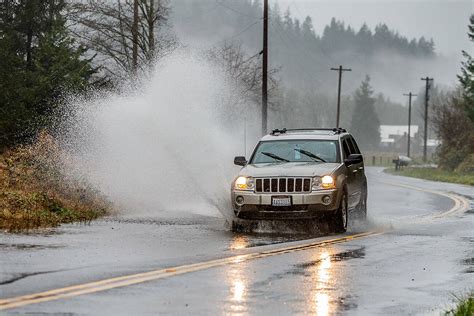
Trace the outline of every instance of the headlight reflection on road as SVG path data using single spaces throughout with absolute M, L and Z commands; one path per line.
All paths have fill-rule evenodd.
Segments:
M 233 294 L 232 300 L 234 301 L 241 302 L 243 299 L 245 292 L 246 288 L 244 282 L 241 280 L 238 279 L 233 281 L 233 286 L 232 290 Z
M 328 293 L 327 289 L 331 280 L 331 271 L 332 264 L 330 255 L 328 251 L 324 251 L 319 255 L 318 262 L 311 269 L 311 274 L 312 288 L 311 292 L 310 297 L 311 310 L 313 314 L 320 316 L 326 316 L 330 314 L 334 308 L 332 308 L 331 304 L 331 300 L 330 293 Z
M 240 235 L 233 238 L 230 245 L 230 249 L 233 250 L 237 250 L 247 248 L 249 245 L 249 241 L 247 237 L 245 236 Z
M 226 280 L 228 290 L 228 294 L 225 305 L 225 310 L 224 314 L 229 315 L 248 315 L 248 309 L 247 303 L 248 299 L 248 293 L 249 277 L 247 269 L 248 269 L 248 263 L 243 259 L 247 256 L 243 255 L 238 257 L 237 257 L 233 264 L 227 266 L 225 270 Z

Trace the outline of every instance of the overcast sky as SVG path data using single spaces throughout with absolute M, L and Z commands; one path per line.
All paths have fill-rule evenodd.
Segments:
M 333 16 L 344 21 L 357 29 L 365 22 L 373 29 L 378 23 L 384 22 L 391 28 L 397 30 L 403 35 L 410 38 L 423 36 L 434 39 L 438 53 L 449 56 L 455 55 L 460 57 L 460 50 L 474 51 L 474 46 L 468 42 L 466 33 L 469 17 L 474 11 L 474 0 L 269 0 L 273 2 L 278 2 L 283 12 L 289 7 L 292 14 L 302 20 L 308 15 L 312 17 L 316 32 L 321 34 L 325 25 L 327 25 Z

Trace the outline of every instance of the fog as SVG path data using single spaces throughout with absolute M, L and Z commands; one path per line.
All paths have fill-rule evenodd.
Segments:
M 333 17 L 340 19 L 358 29 L 366 22 L 371 29 L 380 23 L 386 23 L 404 35 L 410 37 L 419 37 L 423 36 L 434 39 L 438 53 L 450 58 L 461 59 L 461 50 L 474 49 L 473 44 L 469 42 L 467 36 L 460 36 L 466 34 L 469 16 L 474 12 L 474 5 L 471 0 L 379 0 L 375 1 L 371 0 L 277 0 L 282 8 L 289 8 L 293 15 L 302 20 L 308 15 L 312 17 L 316 31 L 320 33 Z

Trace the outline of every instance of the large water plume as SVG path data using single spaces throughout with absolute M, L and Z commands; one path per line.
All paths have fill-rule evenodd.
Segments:
M 91 179 L 109 198 L 127 212 L 144 212 L 157 215 L 160 211 L 181 211 L 209 215 L 223 214 L 229 220 L 232 213 L 229 197 L 230 183 L 237 170 L 232 163 L 233 156 L 244 153 L 244 120 L 246 116 L 248 130 L 252 130 L 254 114 L 248 114 L 254 106 L 243 103 L 235 91 L 239 91 L 220 69 L 213 66 L 211 62 L 189 53 L 177 53 L 158 64 L 149 79 L 141 81 L 140 88 L 130 88 L 125 92 L 109 94 L 86 102 L 73 102 L 73 113 L 67 121 L 67 142 L 75 148 Z

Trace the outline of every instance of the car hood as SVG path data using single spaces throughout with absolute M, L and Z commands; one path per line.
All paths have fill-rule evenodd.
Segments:
M 250 164 L 241 169 L 239 176 L 264 177 L 278 177 L 319 176 L 330 175 L 335 169 L 341 165 L 340 163 L 320 163 L 304 162 L 306 163 L 298 162 L 293 162 L 289 163 L 279 163 L 257 164 Z

